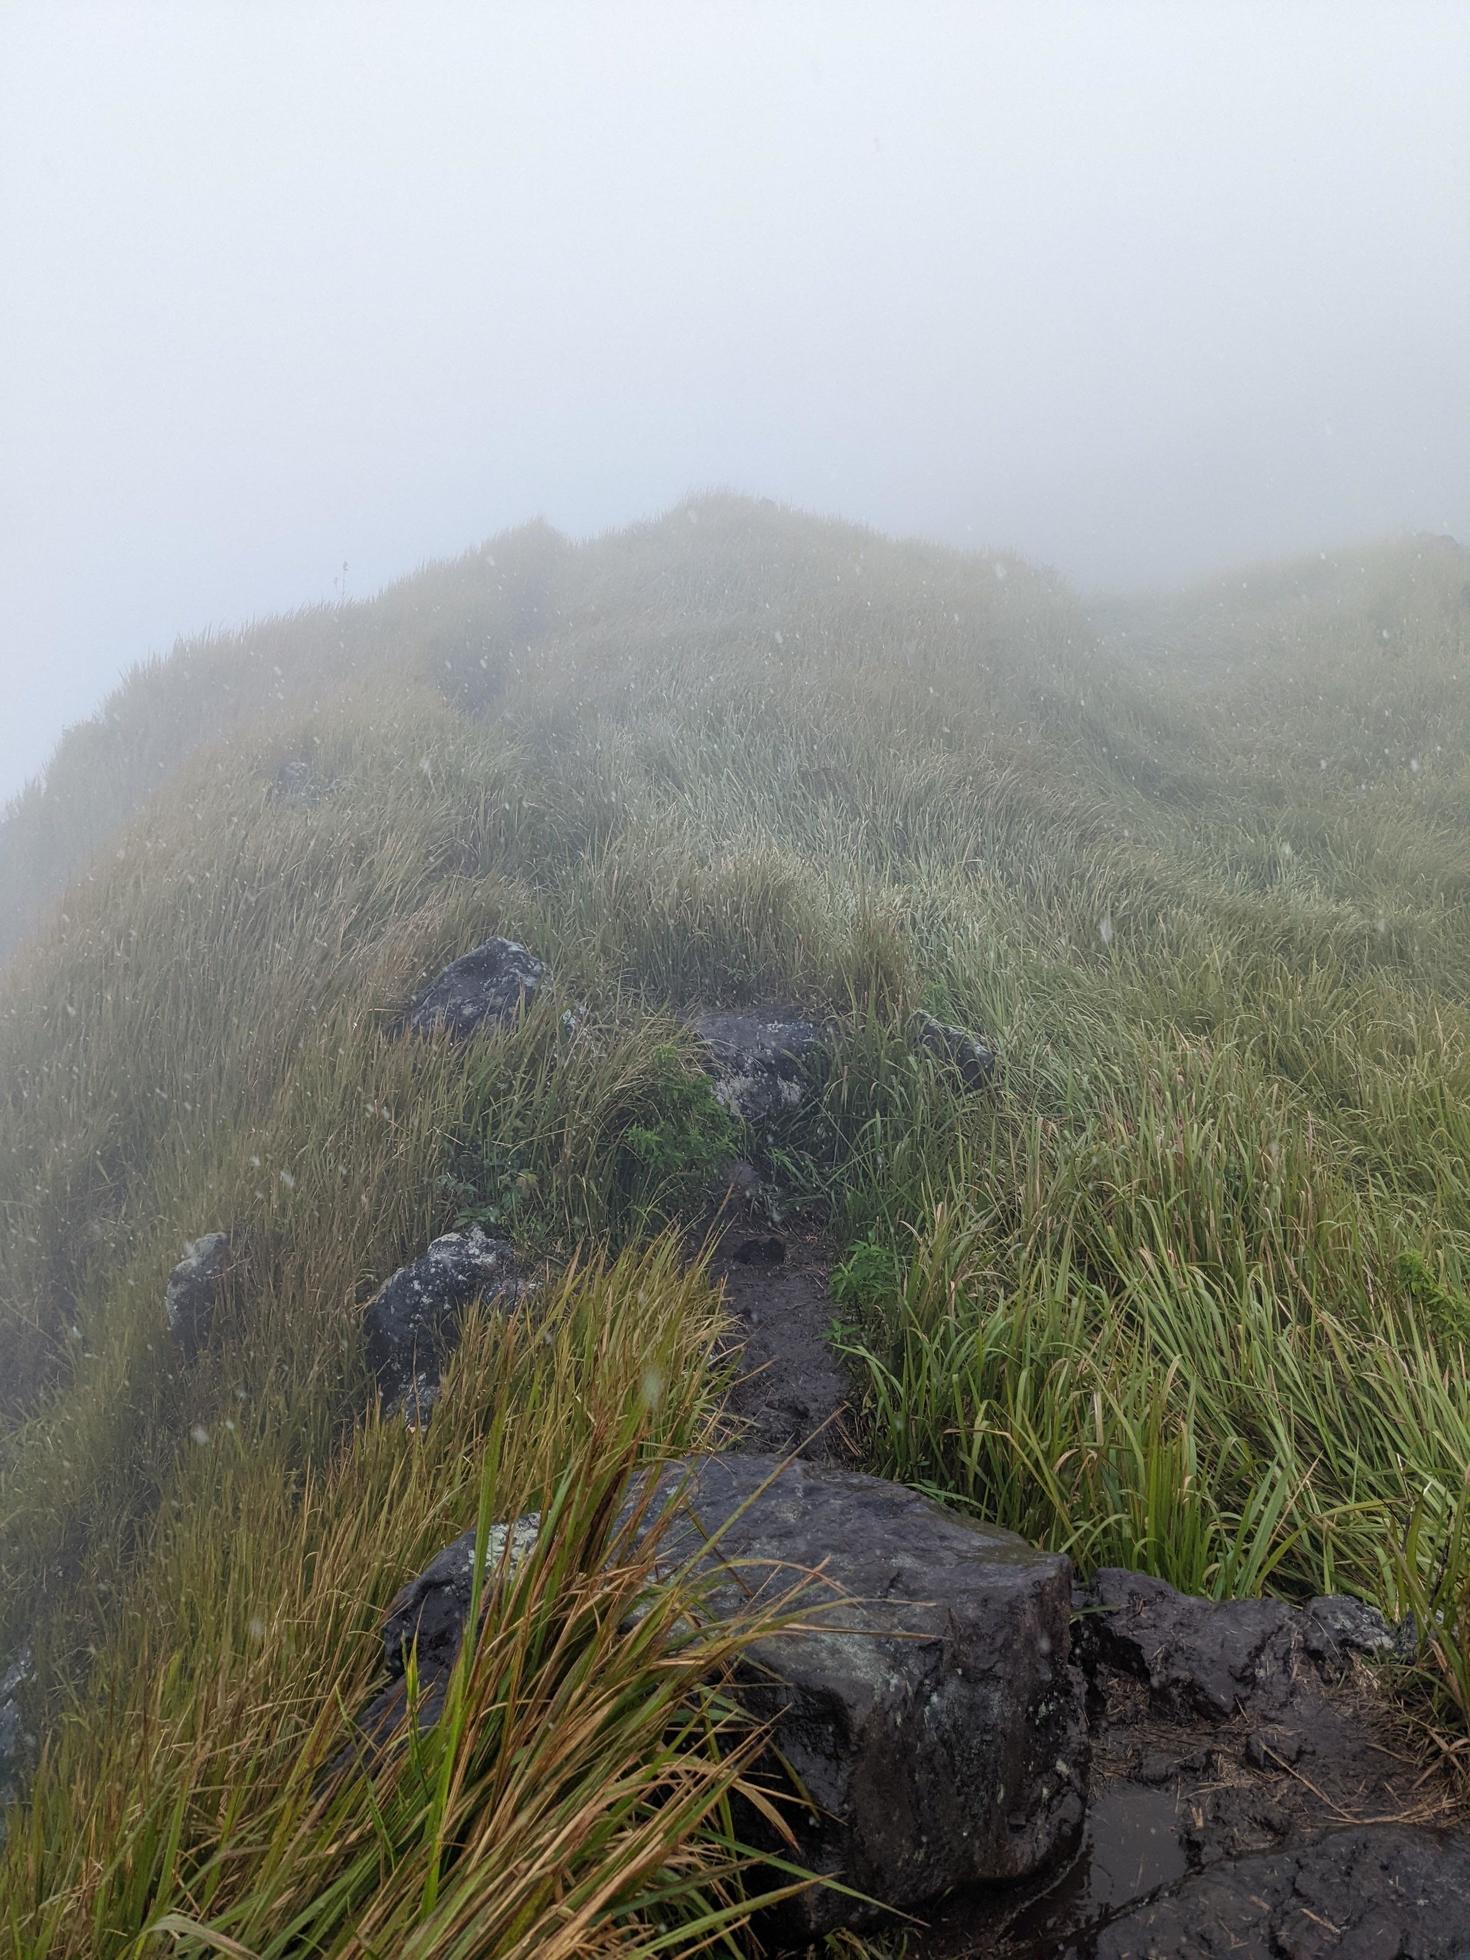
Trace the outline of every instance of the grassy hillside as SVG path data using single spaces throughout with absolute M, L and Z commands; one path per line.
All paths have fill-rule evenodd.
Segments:
M 743 1762 L 671 1622 L 613 1660 L 599 1648 L 598 1573 L 607 1493 L 641 1456 L 709 1433 L 715 1302 L 658 1235 L 697 1207 L 716 1126 L 677 1017 L 691 1003 L 779 997 L 850 1016 L 830 1082 L 783 1142 L 787 1170 L 838 1247 L 876 1468 L 937 1489 L 1078 1558 L 1135 1564 L 1199 1592 L 1354 1590 L 1438 1628 L 1408 1704 L 1447 1738 L 1470 1711 L 1470 1052 L 1470 611 L 1463 554 L 1411 542 L 1089 614 L 1059 583 L 1007 557 L 958 555 L 727 498 L 579 547 L 532 526 L 357 604 L 190 645 L 129 680 L 0 829 L 0 904 L 18 947 L 0 979 L 0 1656 L 29 1632 L 51 1703 L 49 1754 L 0 1864 L 0 1954 L 638 1952 L 739 1909 L 726 1795 Z M 567 1506 L 566 1555 L 465 1687 L 469 1704 L 500 1707 L 506 1667 L 536 1704 L 546 1805 L 514 1769 L 520 1729 L 466 1721 L 422 1779 L 333 1812 L 314 1783 L 374 1662 L 373 1627 L 399 1581 L 468 1519 L 541 1502 Z M 356 1313 L 369 1288 L 466 1210 L 491 1210 L 560 1275 L 547 1343 L 485 1325 L 467 1342 L 426 1438 L 368 1417 Z M 552 964 L 557 986 L 519 1030 L 453 1050 L 399 1040 L 391 1022 L 423 975 L 493 931 L 524 939 Z M 162 1284 L 185 1239 L 226 1224 L 243 1246 L 215 1349 L 180 1370 L 161 1335 Z M 963 1097 L 900 1037 L 918 1004 L 995 1036 L 1005 1067 L 994 1094 Z M 565 1697 L 594 1675 L 613 1684 L 602 1722 L 574 1732 Z M 499 1823 L 447 1872 L 442 1848 L 493 1812 Z M 510 1836 L 532 1848 L 512 1879 L 494 1850 Z

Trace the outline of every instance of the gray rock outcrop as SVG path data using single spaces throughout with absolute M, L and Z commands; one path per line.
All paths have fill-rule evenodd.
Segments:
M 807 1097 L 811 1070 L 828 1046 L 828 1030 L 817 1021 L 782 1011 L 753 1009 L 744 1011 L 706 1011 L 694 1017 L 689 1026 L 705 1051 L 705 1065 L 718 1100 L 736 1118 L 758 1128 L 799 1107 Z
M 497 937 L 486 941 L 450 964 L 415 998 L 403 1022 L 408 1032 L 425 1035 L 441 1031 L 458 1040 L 516 1019 L 546 980 L 546 965 L 519 942 Z
M 443 1361 L 456 1344 L 463 1313 L 475 1300 L 492 1300 L 507 1308 L 517 1305 L 526 1290 L 511 1242 L 472 1227 L 434 1239 L 424 1254 L 392 1274 L 369 1303 L 364 1313 L 364 1337 L 367 1359 L 388 1406 L 402 1410 L 412 1427 L 424 1424 L 436 1398 Z

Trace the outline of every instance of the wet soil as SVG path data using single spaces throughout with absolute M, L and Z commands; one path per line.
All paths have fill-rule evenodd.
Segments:
M 1331 1684 L 1306 1676 L 1269 1722 L 1245 1710 L 1224 1721 L 1162 1715 L 1149 1685 L 1101 1662 L 1090 1669 L 1090 1721 L 1093 1755 L 1087 1818 L 1075 1858 L 1039 1890 L 953 1901 L 902 1947 L 907 1960 L 1161 1960 L 1226 1951 L 1240 1960 L 1290 1960 L 1317 1952 L 1322 1930 L 1309 1902 L 1323 1883 L 1333 1890 L 1342 1951 L 1382 1960 L 1458 1960 L 1466 1950 L 1453 1912 L 1425 1933 L 1384 1900 L 1378 1864 L 1396 1868 L 1410 1855 L 1462 1860 L 1470 1881 L 1470 1842 L 1463 1810 L 1446 1780 L 1425 1777 L 1372 1674 L 1362 1667 Z
M 924 1925 L 910 1924 L 873 1948 L 914 1960 L 1185 1960 L 1228 1953 L 1232 1960 L 1470 1960 L 1470 1815 L 1446 1775 L 1426 1775 L 1374 1672 L 1307 1615 L 1271 1602 L 1238 1602 L 1219 1611 L 1119 1573 L 1111 1590 L 1079 1592 L 1073 1650 L 1086 1675 L 1091 1766 L 1086 1816 L 1073 1856 L 1034 1883 L 949 1901 Z M 837 1313 L 829 1293 L 830 1249 L 771 1224 L 757 1180 L 739 1174 L 705 1229 L 731 1322 L 724 1355 L 736 1374 L 726 1404 L 741 1449 L 855 1466 L 860 1459 L 851 1375 L 829 1338 Z
M 828 1337 L 837 1313 L 828 1289 L 830 1262 L 819 1244 L 765 1234 L 757 1237 L 760 1257 L 743 1256 L 752 1242 L 748 1235 L 729 1233 L 716 1255 L 712 1272 L 721 1285 L 732 1325 L 724 1357 L 738 1370 L 726 1401 L 726 1412 L 740 1426 L 735 1448 L 779 1455 L 797 1454 L 812 1461 L 855 1466 L 858 1458 L 851 1425 L 852 1384 L 846 1365 Z M 779 1260 L 769 1256 L 774 1243 L 780 1246 Z

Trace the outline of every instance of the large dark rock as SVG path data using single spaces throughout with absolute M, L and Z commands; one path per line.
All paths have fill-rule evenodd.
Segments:
M 1020 1879 L 1045 1865 L 1073 1837 L 1081 1819 L 1085 1750 L 1077 1678 L 1068 1666 L 1070 1567 L 1066 1559 L 1037 1552 L 1016 1536 L 951 1511 L 901 1486 L 862 1474 L 793 1462 L 780 1471 L 773 1457 L 725 1455 L 678 1463 L 661 1472 L 656 1500 L 679 1506 L 660 1546 L 660 1564 L 670 1570 L 697 1556 L 705 1537 L 724 1531 L 706 1565 L 715 1580 L 708 1606 L 733 1615 L 754 1599 L 779 1597 L 798 1573 L 822 1568 L 804 1611 L 821 1608 L 818 1630 L 758 1644 L 742 1692 L 755 1715 L 772 1722 L 775 1745 L 817 1807 L 796 1818 L 800 1862 L 895 1908 L 916 1908 L 962 1886 Z M 797 1901 L 792 1916 L 804 1937 L 876 1917 L 835 1891 L 816 1888 Z
M 442 1677 L 452 1665 L 457 1654 L 470 1604 L 475 1532 L 471 1529 L 445 1547 L 421 1573 L 402 1588 L 390 1607 L 382 1630 L 384 1662 L 390 1678 L 403 1676 L 408 1651 L 416 1646 L 420 1676 L 426 1681 Z M 507 1524 L 492 1524 L 486 1537 L 485 1573 L 512 1571 L 535 1546 L 539 1533 L 539 1513 L 530 1513 Z
M 515 1019 L 545 980 L 546 966 L 522 945 L 506 938 L 492 938 L 450 964 L 412 1003 L 404 1024 L 411 1033 L 427 1034 L 442 1030 L 456 1038 L 465 1038 L 487 1026 L 492 1027 Z
M 1289 1960 L 1463 1960 L 1470 1948 L 1470 1835 L 1387 1824 L 1345 1828 L 1300 1844 L 1217 1863 L 1183 1879 L 1106 1924 L 1085 1951 L 1098 1960 Z
M 821 1023 L 782 1011 L 753 1009 L 745 1011 L 709 1011 L 695 1016 L 689 1026 L 705 1050 L 706 1064 L 718 1100 L 737 1118 L 757 1128 L 798 1107 L 806 1097 L 811 1071 L 828 1046 L 828 1031 Z
M 228 1234 L 216 1230 L 186 1245 L 184 1255 L 169 1275 L 165 1296 L 165 1313 L 168 1330 L 185 1359 L 193 1359 L 206 1343 L 222 1287 L 232 1261 L 232 1246 Z
M 519 1303 L 525 1288 L 511 1243 L 475 1227 L 435 1239 L 424 1254 L 392 1275 L 368 1304 L 363 1322 L 367 1359 L 390 1407 L 401 1408 L 412 1425 L 422 1425 L 437 1397 L 441 1363 L 457 1342 L 462 1314 L 476 1300 L 492 1299 L 509 1308 Z
M 1103 1569 L 1081 1597 L 1084 1610 L 1081 1638 L 1091 1653 L 1145 1681 L 1156 1705 L 1164 1714 L 1221 1720 L 1242 1712 L 1271 1719 L 1300 1697 L 1304 1679 L 1315 1687 L 1326 1673 L 1340 1672 L 1355 1658 L 1404 1658 L 1412 1649 L 1412 1629 L 1394 1629 L 1374 1608 L 1356 1600 L 1327 1596 L 1300 1610 L 1275 1599 L 1241 1599 L 1219 1602 L 1180 1594 L 1161 1580 L 1117 1569 Z
M 911 1037 L 916 1045 L 953 1073 L 967 1091 L 985 1087 L 994 1076 L 997 1066 L 997 1057 L 993 1049 L 973 1033 L 956 1025 L 945 1023 L 924 1011 L 914 1016 L 910 1026 Z
M 647 1519 L 671 1507 L 659 1550 L 659 1570 L 672 1574 L 720 1535 L 701 1563 L 710 1583 L 701 1611 L 732 1616 L 785 1595 L 798 1575 L 818 1570 L 802 1609 L 818 1626 L 758 1643 L 743 1670 L 738 1690 L 756 1717 L 772 1724 L 774 1749 L 795 1772 L 814 1807 L 792 1813 L 800 1862 L 891 1907 L 915 1908 L 958 1887 L 1014 1881 L 1040 1869 L 1074 1836 L 1081 1818 L 1085 1757 L 1078 1678 L 1068 1663 L 1070 1568 L 1066 1559 L 1035 1552 L 1017 1537 L 947 1510 L 914 1492 L 872 1477 L 761 1456 L 728 1455 L 684 1460 L 660 1471 Z M 403 1703 L 392 1682 L 414 1642 L 430 1719 L 463 1632 L 475 1540 L 467 1532 L 401 1593 L 384 1628 L 390 1686 L 363 1721 L 370 1735 Z M 884 1916 L 839 1892 L 819 1887 L 788 1909 L 788 1930 L 801 1940 Z M 534 1518 L 511 1526 L 510 1558 L 534 1541 Z

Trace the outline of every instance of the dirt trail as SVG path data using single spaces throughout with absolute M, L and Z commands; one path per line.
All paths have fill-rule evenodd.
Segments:
M 787 1241 L 781 1263 L 750 1263 L 721 1248 L 713 1267 L 734 1323 L 729 1350 L 740 1349 L 739 1375 L 727 1399 L 727 1411 L 745 1424 L 737 1448 L 779 1455 L 797 1453 L 812 1461 L 857 1466 L 851 1419 L 852 1384 L 848 1368 L 827 1337 L 836 1314 L 829 1290 L 830 1263 L 819 1248 Z

